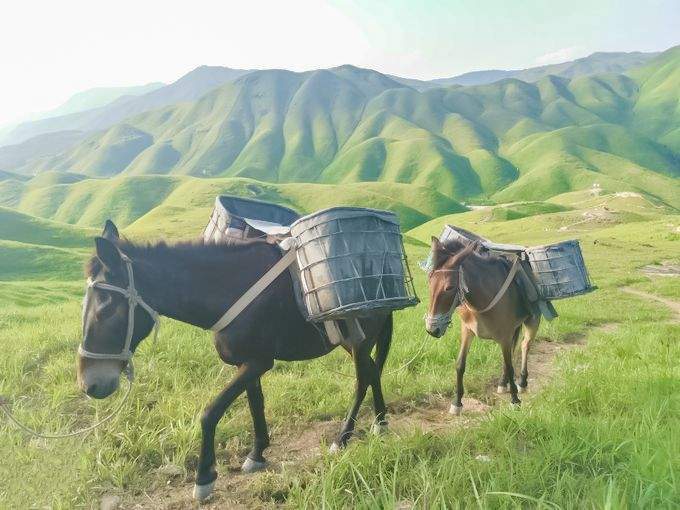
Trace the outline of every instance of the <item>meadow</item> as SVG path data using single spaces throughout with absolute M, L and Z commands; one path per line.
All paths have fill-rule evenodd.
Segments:
M 639 195 L 573 193 L 558 195 L 545 202 L 525 202 L 445 215 L 455 204 L 416 213 L 407 206 L 399 212 L 406 220 L 406 247 L 422 304 L 395 315 L 395 333 L 383 380 L 392 432 L 376 438 L 367 432 L 371 423 L 370 397 L 362 409 L 358 435 L 340 455 L 326 450 L 350 403 L 353 387 L 352 365 L 342 351 L 311 362 L 279 363 L 262 379 L 273 446 L 266 453 L 272 469 L 248 477 L 237 472 L 251 442 L 251 422 L 245 398 L 238 399 L 218 426 L 218 483 L 215 496 L 205 507 L 412 508 L 476 507 L 485 508 L 677 508 L 680 504 L 680 311 L 680 278 L 651 276 L 642 270 L 648 265 L 679 264 L 680 222 L 677 211 Z M 149 507 L 183 508 L 190 505 L 200 434 L 198 418 L 205 403 L 225 385 L 234 371 L 219 361 L 207 332 L 164 319 L 157 346 L 146 340 L 135 357 L 137 376 L 127 405 L 110 423 L 83 437 L 54 441 L 33 440 L 3 420 L 0 424 L 0 508 L 93 508 L 107 495 L 120 496 L 124 508 Z M 122 395 L 100 402 L 86 400 L 75 387 L 75 352 L 80 339 L 80 307 L 84 284 L 81 268 L 98 230 L 95 204 L 107 199 L 91 180 L 77 186 L 57 184 L 49 188 L 73 197 L 69 207 L 63 195 L 56 210 L 66 224 L 51 220 L 34 208 L 49 201 L 29 199 L 42 188 L 16 190 L 14 209 L 0 209 L 0 345 L 0 389 L 19 418 L 41 431 L 63 431 L 87 425 L 114 408 Z M 445 222 L 455 223 L 498 241 L 534 245 L 578 237 L 597 291 L 555 303 L 561 317 L 542 325 L 534 349 L 544 366 L 533 374 L 521 409 L 510 408 L 508 396 L 493 393 L 501 367 L 500 349 L 491 342 L 475 340 L 468 360 L 465 409 L 462 418 L 446 414 L 453 389 L 459 328 L 454 324 L 442 340 L 426 336 L 422 321 L 427 295 L 425 277 L 416 264 L 427 256 L 429 236 L 439 234 Z M 161 234 L 182 237 L 197 235 L 207 219 L 210 201 L 204 199 L 226 189 L 227 184 L 168 176 L 160 212 L 152 207 L 159 198 L 140 192 L 138 205 L 119 213 L 129 237 L 151 239 Z M 283 204 L 297 200 L 312 209 L 319 190 L 271 185 L 268 189 Z M 380 199 L 419 203 L 393 185 L 391 199 L 380 189 Z M 188 187 L 182 195 L 171 196 L 179 186 Z

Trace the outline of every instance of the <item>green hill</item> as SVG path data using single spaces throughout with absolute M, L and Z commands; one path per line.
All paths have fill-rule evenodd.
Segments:
M 680 78 L 680 48 L 672 48 L 626 74 L 606 74 L 569 78 L 546 75 L 533 84 L 510 78 L 488 85 L 466 87 L 454 86 L 418 91 L 377 72 L 350 66 L 302 73 L 274 70 L 253 72 L 220 87 L 196 101 L 182 103 L 134 116 L 98 135 L 94 135 L 60 156 L 41 160 L 30 171 L 66 171 L 93 176 L 171 174 L 204 177 L 245 177 L 267 182 L 288 183 L 292 182 L 346 184 L 361 182 L 411 183 L 431 188 L 456 200 L 544 200 L 559 194 L 597 185 L 610 192 L 629 191 L 645 193 L 680 209 L 677 178 L 680 174 L 680 130 L 677 116 Z
M 58 173 L 39 175 L 27 182 L 11 181 L 0 182 L 0 206 L 9 207 L 25 214 L 80 226 L 99 228 L 109 217 L 122 227 L 128 226 L 137 233 L 156 235 L 161 232 L 170 236 L 197 235 L 206 223 L 216 195 L 225 193 L 256 198 L 282 204 L 305 213 L 336 205 L 354 205 L 390 209 L 398 214 L 405 228 L 410 228 L 441 215 L 466 210 L 460 203 L 429 188 L 395 183 L 380 182 L 331 185 L 323 184 L 284 184 L 268 183 L 242 178 L 220 178 L 204 179 L 187 176 L 121 176 L 111 179 L 86 179 L 70 174 L 70 182 L 60 182 L 54 178 Z M 16 238 L 3 236 L 0 228 L 0 238 L 11 239 Z
M 196 100 L 211 90 L 249 71 L 212 66 L 200 66 L 169 85 L 155 84 L 129 89 L 130 93 L 126 94 L 124 89 L 103 89 L 102 98 L 97 89 L 86 92 L 84 97 L 73 96 L 77 108 L 69 106 L 45 118 L 21 123 L 2 133 L 1 144 L 17 144 L 43 134 L 65 131 L 77 131 L 85 134 L 103 130 L 123 121 L 130 116 L 180 102 Z M 105 96 L 113 99 L 104 102 Z M 116 92 L 121 94 L 117 97 L 112 97 Z
M 80 248 L 89 247 L 92 238 L 99 231 L 92 229 L 85 229 L 32 216 L 0 206 L 0 240 L 5 240 L 36 245 L 43 245 L 64 248 Z

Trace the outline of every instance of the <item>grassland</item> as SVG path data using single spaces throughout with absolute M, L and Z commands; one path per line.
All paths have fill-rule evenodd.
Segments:
M 112 179 L 93 179 L 75 175 L 52 172 L 39 175 L 27 181 L 8 179 L 0 182 L 0 207 L 11 208 L 27 215 L 85 227 L 99 227 L 108 217 L 121 226 L 130 226 L 131 232 L 143 233 L 147 231 L 172 235 L 197 235 L 196 226 L 206 223 L 213 206 L 215 197 L 220 194 L 233 194 L 283 204 L 304 213 L 336 205 L 347 204 L 394 210 L 407 229 L 447 213 L 460 212 L 467 209 L 456 201 L 430 188 L 386 182 L 352 183 L 341 185 L 330 185 L 307 183 L 286 184 L 266 183 L 243 178 L 202 179 L 188 176 L 122 176 Z
M 540 382 L 541 391 L 527 398 L 520 410 L 510 409 L 505 398 L 491 393 L 501 365 L 498 347 L 484 340 L 473 343 L 466 376 L 466 395 L 492 407 L 488 413 L 456 419 L 444 413 L 453 389 L 457 328 L 439 341 L 426 336 L 422 326 L 423 305 L 396 314 L 394 342 L 383 382 L 395 432 L 379 438 L 365 434 L 371 415 L 368 402 L 363 411 L 359 437 L 340 456 L 325 454 L 323 433 L 293 455 L 294 447 L 314 430 L 335 431 L 349 404 L 352 391 L 351 365 L 341 351 L 311 362 L 278 363 L 263 381 L 273 444 L 270 460 L 277 469 L 247 478 L 232 471 L 248 450 L 251 424 L 245 399 L 238 399 L 218 428 L 220 482 L 213 507 L 225 507 L 237 501 L 245 505 L 336 508 L 415 507 L 674 508 L 680 506 L 680 438 L 676 427 L 680 417 L 680 324 L 666 305 L 622 291 L 628 287 L 680 302 L 680 278 L 651 279 L 638 270 L 645 265 L 678 260 L 680 219 L 674 210 L 642 195 L 568 193 L 546 202 L 517 203 L 447 215 L 460 209 L 421 210 L 406 244 L 421 299 L 426 297 L 425 279 L 415 263 L 426 257 L 429 236 L 438 234 L 445 222 L 457 223 L 496 240 L 531 245 L 578 237 L 598 291 L 556 304 L 561 318 L 541 326 L 538 345 L 563 347 L 554 361 L 552 376 Z M 120 494 L 126 506 L 187 505 L 201 431 L 197 419 L 203 406 L 229 379 L 233 370 L 219 363 L 208 333 L 166 319 L 155 351 L 147 341 L 136 355 L 137 377 L 129 402 L 111 423 L 83 438 L 50 442 L 31 439 L 1 420 L 0 424 L 0 508 L 96 507 L 102 494 Z M 83 198 L 78 207 L 61 209 L 68 199 L 44 200 L 71 224 L 44 219 L 26 197 L 40 189 L 66 188 L 65 197 L 77 190 L 95 203 L 116 193 L 79 183 L 23 187 L 15 195 L 22 211 L 0 209 L 0 343 L 5 347 L 0 362 L 0 394 L 8 396 L 18 417 L 41 430 L 62 430 L 88 424 L 114 406 L 121 395 L 104 402 L 86 401 L 75 388 L 74 353 L 80 338 L 80 303 L 83 283 L 79 268 L 90 248 L 92 229 L 100 219 Z M 194 236 L 204 224 L 211 199 L 227 182 L 169 177 L 160 203 L 150 200 L 125 212 L 126 235 L 148 239 L 162 233 Z M 260 186 L 263 197 L 311 210 L 321 205 L 320 189 L 312 186 L 301 191 L 240 179 L 227 186 Z M 375 190 L 375 196 L 408 204 L 408 191 L 396 187 L 392 196 Z M 365 195 L 351 188 L 339 188 L 333 198 L 339 201 Z M 180 472 L 168 475 L 167 466 L 177 466 Z M 428 420 L 406 420 L 426 413 Z M 579 338 L 583 345 L 566 349 Z

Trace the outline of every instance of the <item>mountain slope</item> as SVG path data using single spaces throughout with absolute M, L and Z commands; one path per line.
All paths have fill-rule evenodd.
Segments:
M 75 94 L 61 105 L 54 109 L 37 115 L 40 118 L 44 118 L 61 116 L 101 107 L 106 105 L 122 97 L 126 97 L 139 96 L 153 91 L 164 86 L 162 82 L 155 82 L 147 84 L 135 86 L 123 87 L 98 87 L 86 90 Z
M 128 98 L 145 94 L 165 85 L 159 82 L 155 82 L 144 85 L 121 87 L 98 87 L 76 93 L 59 106 L 54 109 L 29 115 L 20 121 L 5 125 L 0 127 L 0 147 L 25 141 L 17 138 L 11 139 L 8 135 L 19 125 L 53 117 L 59 117 L 102 107 L 124 97 Z
M 458 85 L 468 86 L 494 83 L 503 79 L 513 78 L 528 82 L 534 82 L 551 75 L 567 78 L 572 78 L 597 74 L 610 73 L 620 74 L 644 65 L 660 53 L 626 52 L 597 52 L 585 57 L 566 62 L 518 70 L 487 70 L 470 72 L 449 78 L 444 78 L 423 82 L 423 87 Z
M 19 171 L 31 161 L 34 165 L 36 159 L 42 158 L 56 154 L 68 149 L 84 138 L 80 131 L 56 131 L 58 132 L 47 133 L 36 136 L 18 144 L 10 145 L 0 146 L 0 170 L 13 171 Z
M 88 133 L 108 128 L 130 116 L 184 101 L 191 101 L 199 98 L 211 90 L 248 72 L 249 71 L 219 67 L 201 66 L 183 76 L 171 84 L 160 87 L 138 96 L 121 96 L 109 104 L 96 108 L 21 124 L 12 129 L 3 139 L 3 144 L 16 144 L 38 135 L 59 131 L 80 131 Z
M 93 176 L 168 174 L 178 175 L 242 177 L 271 182 L 312 182 L 338 184 L 362 182 L 412 183 L 432 188 L 456 200 L 544 200 L 554 195 L 598 185 L 609 191 L 634 191 L 648 194 L 674 207 L 680 207 L 678 188 L 680 165 L 678 102 L 680 91 L 680 48 L 672 48 L 629 74 L 604 74 L 571 79 L 550 75 L 532 83 L 510 78 L 489 85 L 440 87 L 419 92 L 377 72 L 350 66 L 300 73 L 279 70 L 255 71 L 222 86 L 198 99 L 143 113 L 87 139 L 59 156 L 41 160 L 30 171 L 60 170 Z

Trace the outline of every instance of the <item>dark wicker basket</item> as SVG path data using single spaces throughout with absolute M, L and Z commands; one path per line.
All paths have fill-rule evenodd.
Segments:
M 338 207 L 317 212 L 299 219 L 291 225 L 291 233 L 297 242 L 297 258 L 301 276 L 304 299 L 310 320 L 317 321 L 341 319 L 360 316 L 370 312 L 395 310 L 415 305 L 418 301 L 406 260 L 398 218 L 391 212 L 364 208 Z

